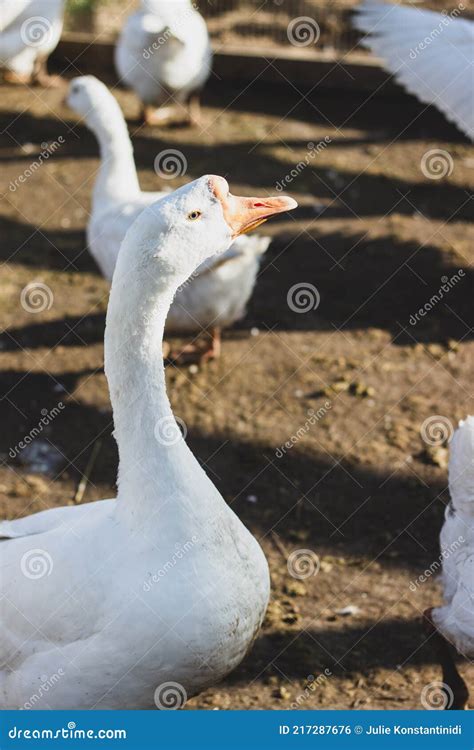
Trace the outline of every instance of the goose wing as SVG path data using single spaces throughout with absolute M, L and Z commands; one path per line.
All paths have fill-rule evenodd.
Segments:
M 453 15 L 436 13 L 432 11 L 383 3 L 376 0 L 363 0 L 357 11 L 354 22 L 355 27 L 366 34 L 363 43 L 384 60 L 386 67 L 405 88 L 423 102 L 437 107 L 470 138 L 474 138 L 474 104 L 473 91 L 474 75 L 472 66 L 474 43 L 474 22 Z
M 40 534 L 64 526 L 71 528 L 88 514 L 109 512 L 112 507 L 113 500 L 105 500 L 81 505 L 69 506 L 65 506 L 48 509 L 26 517 L 13 520 L 0 522 L 0 540 L 16 539 L 18 538 Z

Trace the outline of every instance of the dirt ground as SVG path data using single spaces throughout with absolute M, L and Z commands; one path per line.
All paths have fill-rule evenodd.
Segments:
M 266 622 L 249 657 L 226 681 L 188 702 L 187 708 L 289 708 L 298 700 L 301 708 L 420 709 L 422 688 L 441 676 L 430 644 L 421 633 L 422 610 L 441 601 L 434 575 L 422 584 L 417 578 L 439 557 L 438 536 L 447 499 L 446 447 L 428 445 L 419 432 L 426 419 L 445 417 L 452 425 L 474 408 L 472 389 L 473 336 L 472 321 L 473 278 L 472 187 L 474 154 L 462 136 L 436 112 L 407 97 L 361 99 L 336 93 L 303 98 L 290 86 L 232 89 L 215 79 L 205 95 L 204 128 L 143 129 L 136 121 L 138 106 L 131 93 L 117 93 L 128 117 L 143 189 L 158 189 L 163 183 L 154 172 L 154 157 L 165 148 L 177 148 L 187 157 L 188 173 L 166 183 L 172 187 L 208 172 L 226 175 L 235 193 L 268 195 L 326 135 L 331 140 L 285 188 L 301 203 L 297 211 L 262 228 L 273 237 L 246 318 L 225 336 L 222 358 L 202 367 L 166 368 L 174 412 L 186 423 L 190 445 L 227 501 L 261 542 L 271 568 L 272 596 Z M 108 289 L 86 249 L 84 232 L 99 155 L 94 138 L 61 103 L 63 91 L 3 86 L 0 104 L 1 208 L 1 264 L 0 271 L 2 429 L 0 435 L 0 515 L 11 518 L 72 502 L 84 471 L 90 475 L 83 502 L 114 496 L 117 460 L 103 360 L 103 331 Z M 37 441 L 38 449 L 11 457 L 12 449 L 60 400 L 65 406 Z M 28 312 L 21 303 L 22 290 L 31 282 L 44 282 L 53 292 L 50 306 L 39 313 Z M 431 149 L 442 149 L 452 161 L 452 173 L 439 180 L 426 177 L 420 166 Z M 299 283 L 316 287 L 321 302 L 305 313 L 288 305 L 289 289 Z M 316 573 L 298 580 L 288 572 L 287 557 L 296 550 L 311 550 Z M 456 273 L 458 280 L 426 316 L 413 324 L 409 320 Z M 65 140 L 23 183 L 15 183 L 46 145 Z M 474 669 L 460 662 L 464 677 L 472 682 Z

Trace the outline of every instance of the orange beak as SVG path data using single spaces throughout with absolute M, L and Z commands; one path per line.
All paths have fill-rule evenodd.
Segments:
M 296 208 L 298 204 L 294 199 L 288 197 L 256 198 L 247 198 L 234 196 L 228 192 L 228 183 L 224 178 L 212 175 L 209 179 L 210 190 L 221 203 L 225 219 L 232 232 L 232 239 L 255 229 L 273 215 Z

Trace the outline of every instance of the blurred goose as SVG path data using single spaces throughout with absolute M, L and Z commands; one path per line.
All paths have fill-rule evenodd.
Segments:
M 451 643 L 461 656 L 471 659 L 474 655 L 474 417 L 470 416 L 465 421 L 461 421 L 451 441 L 449 469 L 449 488 L 451 499 L 445 513 L 445 520 L 441 533 L 440 542 L 442 557 L 442 583 L 444 591 L 444 605 L 425 611 L 425 625 L 436 646 L 443 673 L 443 681 L 447 687 L 446 707 L 452 709 L 465 709 L 469 698 L 467 686 L 457 670 L 450 648 Z
M 199 93 L 211 73 L 212 52 L 205 22 L 190 0 L 141 0 L 141 9 L 131 15 L 125 23 L 116 46 L 115 62 L 120 79 L 134 90 L 142 103 L 144 120 L 151 125 L 163 124 L 173 116 L 173 103 L 187 106 L 189 122 L 198 122 L 200 113 Z M 167 103 L 172 106 L 161 107 Z
M 0 526 L 0 630 L 0 709 L 24 708 L 46 675 L 60 674 L 60 678 L 38 697 L 34 709 L 147 709 L 167 706 L 173 695 L 181 702 L 224 677 L 243 659 L 259 631 L 269 597 L 268 564 L 258 543 L 226 503 L 184 441 L 167 397 L 161 345 L 166 316 L 175 292 L 209 256 L 223 254 L 234 240 L 263 219 L 296 206 L 295 201 L 284 197 L 261 199 L 233 197 L 224 178 L 206 175 L 147 207 L 137 218 L 124 239 L 112 282 L 105 333 L 105 365 L 114 417 L 114 435 L 119 447 L 118 499 L 53 510 Z
M 101 156 L 101 164 L 93 192 L 91 216 L 87 230 L 89 248 L 104 276 L 111 281 L 121 243 L 128 229 L 142 210 L 164 196 L 166 192 L 144 192 L 140 190 L 133 154 L 133 149 L 124 117 L 117 101 L 104 84 L 91 76 L 72 79 L 67 100 L 69 106 L 82 116 L 99 141 Z M 244 316 L 247 304 L 254 287 L 261 259 L 270 244 L 270 238 L 257 236 L 239 236 L 227 251 L 215 259 L 210 258 L 197 269 L 190 280 L 177 291 L 166 321 L 166 333 L 171 334 L 194 334 L 209 330 L 211 337 L 207 350 L 191 344 L 181 353 L 183 358 L 191 358 L 196 354 L 205 359 L 219 356 L 221 329 L 229 326 Z M 180 359 L 179 353 L 171 358 Z
M 10 82 L 35 83 L 42 85 L 56 85 L 59 80 L 57 76 L 49 76 L 47 72 L 47 59 L 58 43 L 62 32 L 65 0 L 0 0 L 0 68 L 5 69 L 4 78 Z
M 453 123 L 470 138 L 474 138 L 473 76 L 472 71 L 474 43 L 474 21 L 459 18 L 460 9 L 449 14 L 385 3 L 374 0 L 362 0 L 354 20 L 355 27 L 366 34 L 363 43 L 384 61 L 386 67 L 405 88 L 423 102 L 437 107 Z

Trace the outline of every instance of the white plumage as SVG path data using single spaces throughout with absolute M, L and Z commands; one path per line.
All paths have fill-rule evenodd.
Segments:
M 474 417 L 470 416 L 465 421 L 461 421 L 451 441 L 449 471 L 449 486 L 451 502 L 446 511 L 440 540 L 443 559 L 443 568 L 442 581 L 444 593 L 444 606 L 432 609 L 432 618 L 438 630 L 449 642 L 453 643 L 460 654 L 466 657 L 474 657 Z
M 102 82 L 91 76 L 74 79 L 71 83 L 68 99 L 69 105 L 82 116 L 99 141 L 101 153 L 101 164 L 93 193 L 92 210 L 87 232 L 89 248 L 105 277 L 111 280 L 116 263 L 120 245 L 127 231 L 144 208 L 166 195 L 166 192 L 144 192 L 140 189 L 133 156 L 133 150 L 124 118 L 117 101 Z M 254 287 L 261 259 L 270 244 L 270 238 L 251 235 L 238 237 L 227 251 L 216 259 L 209 259 L 199 267 L 188 282 L 178 289 L 166 321 L 166 332 L 171 333 L 192 333 L 207 329 L 231 326 L 245 314 L 246 306 Z
M 181 701 L 225 676 L 245 656 L 261 625 L 269 597 L 269 568 L 259 545 L 222 498 L 182 438 L 167 397 L 161 346 L 166 313 L 176 290 L 209 255 L 224 253 L 235 236 L 262 217 L 296 207 L 295 201 L 281 197 L 260 201 L 233 197 L 224 179 L 206 176 L 178 190 L 143 211 L 127 233 L 120 252 L 110 294 L 105 337 L 105 367 L 114 415 L 114 433 L 120 453 L 117 499 L 52 510 L 0 526 L 0 618 L 0 709 L 18 709 L 28 704 L 39 685 L 53 675 L 59 676 L 46 692 L 38 693 L 33 708 L 76 709 L 153 709 L 167 689 Z
M 442 14 L 432 11 L 368 0 L 363 0 L 357 11 L 354 21 L 356 28 L 367 34 L 363 41 L 377 55 L 382 58 L 387 68 L 404 87 L 423 102 L 437 107 L 470 138 L 474 138 L 473 60 L 474 44 L 474 22 L 451 14 Z
M 62 32 L 65 0 L 0 0 L 0 68 L 4 68 L 17 76 L 27 79 L 33 77 L 39 70 L 40 66 L 44 66 L 48 57 L 58 44 Z
M 193 94 L 200 91 L 210 74 L 212 59 L 212 52 L 205 22 L 190 0 L 141 0 L 141 9 L 130 16 L 125 23 L 117 42 L 115 58 L 117 70 L 121 80 L 133 89 L 146 107 L 157 107 L 166 102 L 184 104 L 188 102 Z

